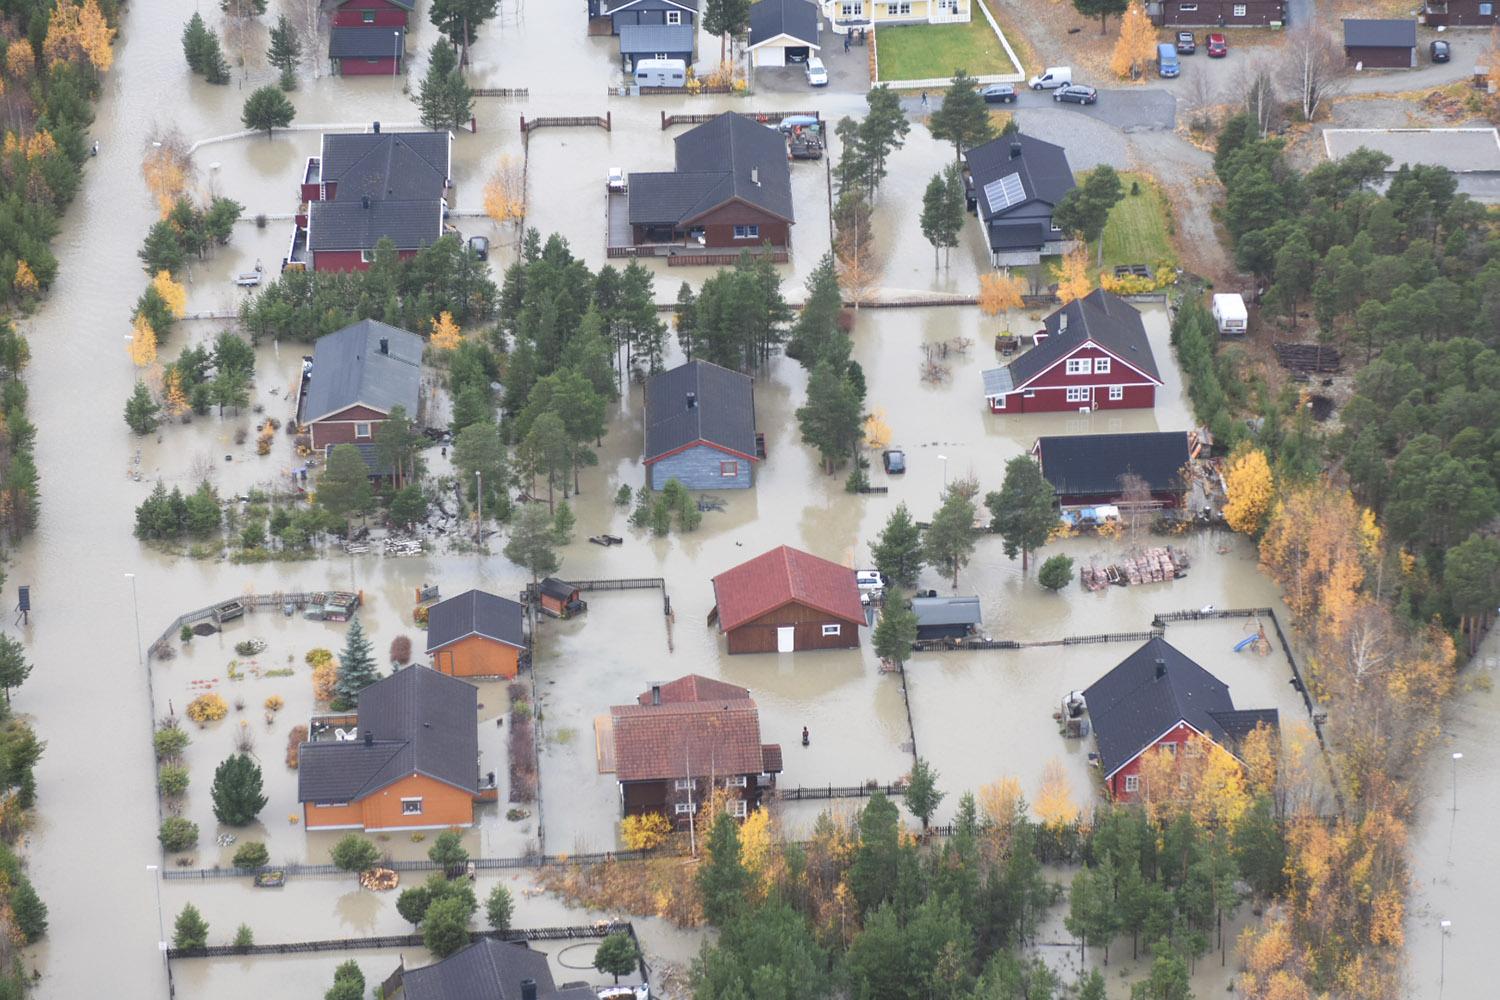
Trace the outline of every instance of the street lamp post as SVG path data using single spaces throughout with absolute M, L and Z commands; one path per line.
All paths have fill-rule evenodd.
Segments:
M 124 576 L 131 581 L 133 610 L 134 614 L 138 660 L 138 666 L 144 669 L 144 662 L 136 582 L 136 573 L 125 573 Z
M 945 455 L 939 455 L 938 458 L 943 464 L 943 486 L 945 492 L 946 490 L 948 479 L 948 457 Z
M 476 495 L 477 501 L 476 536 L 475 538 L 476 546 L 480 545 L 482 537 L 482 502 L 483 498 L 482 483 L 482 470 L 475 469 L 475 473 L 477 482 L 477 490 Z
M 1441 998 L 1445 981 L 1445 953 L 1446 941 L 1451 925 L 1451 920 L 1444 919 L 1440 921 L 1440 985 L 1439 998 Z
M 167 964 L 167 952 L 168 944 L 165 934 L 163 913 L 161 903 L 160 885 L 161 881 L 160 874 L 160 866 L 155 864 L 147 864 L 146 869 L 153 873 L 158 919 L 158 928 L 159 932 L 158 947 L 162 955 L 164 968 Z
M 1455 813 L 1458 809 L 1457 802 L 1457 771 L 1458 763 L 1463 757 L 1463 752 L 1455 752 L 1451 755 L 1453 763 L 1452 784 L 1452 809 Z
M 398 91 L 400 60 L 401 31 L 393 31 L 393 92 Z

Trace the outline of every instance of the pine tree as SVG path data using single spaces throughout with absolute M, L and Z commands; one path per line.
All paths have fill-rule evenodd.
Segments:
M 708 856 L 699 869 L 697 879 L 703 901 L 703 911 L 710 923 L 721 927 L 746 907 L 746 893 L 751 883 L 751 876 L 742 864 L 738 822 L 726 813 L 721 813 L 715 819 L 708 841 Z
M 222 50 L 217 34 L 207 31 L 201 55 L 203 73 L 208 83 L 216 85 L 227 85 L 231 80 L 230 68 Z
M 294 27 L 285 14 L 281 14 L 270 32 L 270 44 L 267 55 L 269 64 L 281 71 L 279 84 L 283 90 L 289 91 L 294 89 L 296 84 L 295 71 L 301 57 L 301 43 Z
M 796 359 L 809 372 L 825 359 L 840 367 L 848 363 L 852 347 L 849 336 L 838 324 L 843 307 L 835 260 L 832 254 L 825 254 L 807 280 L 807 296 L 786 348 L 787 355 Z
M 830 474 L 852 455 L 861 435 L 863 426 L 859 399 L 845 371 L 826 360 L 814 367 L 808 383 L 807 404 L 795 411 L 804 442 L 818 449 L 826 472 Z
M 928 827 L 932 816 L 947 794 L 937 788 L 938 773 L 932 768 L 925 759 L 918 757 L 913 764 L 905 796 L 905 804 L 914 817 L 920 820 L 925 831 Z
M 908 601 L 900 593 L 890 593 L 887 598 L 873 633 L 872 641 L 877 654 L 881 659 L 901 666 L 909 657 L 917 637 L 918 623 L 917 618 Z
M 507 559 L 529 571 L 534 583 L 542 577 L 556 573 L 561 564 L 555 549 L 556 539 L 553 518 L 539 503 L 527 503 L 511 528 L 511 536 L 504 549 L 504 554 Z
M 952 586 L 957 587 L 958 573 L 969 560 L 975 544 L 973 525 L 976 511 L 973 502 L 962 492 L 950 488 L 924 535 L 924 557 L 926 562 L 935 568 L 941 567 L 952 579 Z
M 137 381 L 134 389 L 126 404 L 124 416 L 128 425 L 133 432 L 142 436 L 152 433 L 158 426 L 160 408 L 143 382 Z
M 1042 475 L 1040 467 L 1030 456 L 1022 455 L 1008 460 L 1001 490 L 987 495 L 984 502 L 991 514 L 991 528 L 1002 536 L 1007 557 L 1013 560 L 1018 553 L 1022 556 L 1023 571 L 1027 568 L 1029 554 L 1043 546 L 1057 523 L 1053 488 Z
M 416 96 L 421 124 L 428 129 L 441 130 L 453 127 L 452 113 L 453 107 L 450 97 L 450 78 L 458 69 L 457 57 L 449 45 L 440 40 L 434 42 L 429 51 L 428 68 Z
M 377 681 L 378 677 L 370 643 L 359 621 L 356 617 L 351 621 L 344 649 L 339 656 L 339 666 L 335 688 L 335 704 L 338 710 L 346 710 L 356 705 L 359 692 Z
M 256 89 L 246 101 L 242 113 L 242 121 L 246 128 L 265 131 L 269 140 L 275 128 L 289 126 L 295 116 L 295 108 L 280 90 L 274 87 L 267 86 Z
M 173 946 L 179 949 L 201 949 L 207 946 L 208 925 L 197 908 L 191 903 L 186 903 L 175 920 Z
M 924 192 L 920 217 L 920 226 L 923 235 L 934 248 L 934 268 L 939 267 L 939 248 L 946 246 L 946 230 L 948 214 L 946 206 L 947 185 L 942 173 L 933 175 Z
M 955 161 L 961 161 L 963 152 L 993 138 L 994 132 L 987 106 L 979 93 L 974 79 L 961 68 L 954 76 L 944 96 L 942 106 L 930 116 L 930 130 L 933 138 L 953 142 L 955 149 Z
M 896 585 L 908 587 L 914 586 L 923 563 L 921 534 L 911 517 L 908 507 L 902 501 L 891 514 L 876 543 L 872 548 L 872 555 L 876 568 Z
M 182 42 L 185 58 L 192 73 L 201 74 L 207 71 L 207 58 L 212 37 L 199 13 L 195 12 L 188 21 L 183 31 Z
M 216 769 L 211 791 L 214 813 L 219 822 L 231 826 L 243 826 L 253 822 L 268 800 L 262 793 L 262 771 L 247 754 L 239 753 L 226 758 Z
M 346 527 L 353 515 L 366 513 L 373 507 L 374 499 L 369 479 L 369 471 L 358 449 L 354 445 L 343 444 L 334 446 L 316 486 L 316 502 L 331 514 L 346 521 Z

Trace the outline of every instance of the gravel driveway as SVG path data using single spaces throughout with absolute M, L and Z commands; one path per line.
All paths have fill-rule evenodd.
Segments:
M 1172 130 L 1176 122 L 1176 98 L 1165 90 L 1154 88 L 1140 89 L 1100 90 L 1097 103 L 1090 105 L 1065 104 L 1054 100 L 1050 91 L 1034 92 L 1028 89 L 1018 92 L 1016 103 L 990 105 L 997 110 L 1011 110 L 1027 114 L 1049 112 L 1074 118 L 1087 117 L 1128 133 L 1157 130 Z M 942 106 L 942 94 L 928 93 L 929 108 L 923 108 L 920 96 L 903 98 L 903 107 L 911 117 L 920 118 Z

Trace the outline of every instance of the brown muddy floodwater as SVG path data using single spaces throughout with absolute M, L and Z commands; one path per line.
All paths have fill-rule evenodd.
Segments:
M 24 852 L 51 913 L 49 938 L 27 954 L 43 998 L 163 995 L 155 878 L 157 812 L 148 736 L 153 715 L 181 706 L 196 680 L 211 680 L 246 709 L 195 735 L 188 812 L 204 830 L 195 864 L 224 862 L 204 791 L 241 718 L 254 730 L 271 800 L 260 827 L 235 834 L 268 839 L 275 859 L 320 858 L 327 846 L 286 820 L 295 810 L 295 776 L 282 763 L 286 730 L 309 710 L 307 647 L 340 645 L 344 628 L 259 614 L 157 666 L 153 705 L 138 650 L 182 611 L 245 592 L 358 587 L 377 654 L 408 625 L 413 587 L 435 581 L 450 595 L 474 585 L 513 595 L 525 575 L 499 556 L 435 554 L 246 567 L 165 557 L 132 539 L 133 510 L 157 476 L 186 486 L 206 466 L 225 495 L 281 481 L 296 463 L 284 435 L 265 459 L 233 438 L 255 415 L 203 418 L 144 441 L 130 436 L 119 415 L 135 375 L 122 349 L 130 306 L 146 281 L 134 253 L 156 214 L 137 167 L 152 128 L 172 126 L 194 141 L 236 132 L 245 93 L 273 77 L 261 64 L 221 89 L 188 76 L 177 39 L 194 3 L 129 4 L 92 135 L 102 143 L 56 245 L 61 274 L 46 304 L 25 326 L 34 354 L 29 380 L 44 498 L 38 533 L 14 554 L 7 584 L 31 584 L 34 613 L 21 632 L 38 667 L 16 701 L 48 743 L 38 774 L 41 804 Z M 620 484 L 641 485 L 640 389 L 631 389 L 575 504 L 579 539 L 564 552 L 565 577 L 664 576 L 676 616 L 669 625 L 653 594 L 596 594 L 584 619 L 541 625 L 535 666 L 546 735 L 542 769 L 546 848 L 554 853 L 614 843 L 615 788 L 593 763 L 592 719 L 657 680 L 695 671 L 749 686 L 762 707 L 765 736 L 787 747 L 786 785 L 894 780 L 911 765 L 907 712 L 899 677 L 880 674 L 871 651 L 729 658 L 706 623 L 713 575 L 781 542 L 853 565 L 868 563 L 870 542 L 898 501 L 927 518 L 947 476 L 977 475 L 983 490 L 999 488 L 1003 464 L 1040 434 L 1185 428 L 1190 421 L 1159 308 L 1145 314 L 1167 385 L 1154 412 L 997 418 L 984 411 L 979 372 L 997 362 L 987 343 L 999 328 L 1026 329 L 1036 317 L 989 320 L 961 307 L 862 312 L 853 332 L 872 407 L 882 410 L 912 469 L 881 497 L 851 497 L 798 440 L 793 414 L 806 392 L 802 369 L 779 358 L 758 379 L 759 420 L 770 450 L 754 491 L 733 497 L 694 534 L 657 539 L 632 530 L 611 499 Z M 518 114 L 614 114 L 615 131 L 538 132 L 530 175 L 532 225 L 565 233 L 591 265 L 603 263 L 602 177 L 607 167 L 654 168 L 671 157 L 658 112 L 746 106 L 732 100 L 607 98 L 619 72 L 608 39 L 584 39 L 583 4 L 506 2 L 474 50 L 477 85 L 531 88 L 526 103 L 479 100 L 480 133 L 456 137 L 454 206 L 462 226 L 499 237 L 478 212 L 482 182 L 501 155 L 519 153 Z M 1079 748 L 1064 745 L 1049 723 L 1056 700 L 1126 655 L 1126 646 L 921 656 L 908 667 L 918 749 L 932 758 L 951 794 L 1013 773 L 1030 793 L 1048 756 L 1067 759 L 1080 798 L 1089 785 Z M 1146 628 L 1153 610 L 1275 603 L 1243 544 L 1205 536 L 1184 540 L 1196 559 L 1189 577 L 1172 585 L 1047 596 L 985 537 L 958 588 L 981 596 L 989 634 L 1023 639 Z M 404 931 L 392 896 L 362 892 L 345 879 L 304 878 L 279 891 L 256 891 L 239 881 L 163 882 L 165 922 L 188 900 L 203 909 L 217 944 L 246 922 L 259 942 Z M 922 187 L 952 156 L 919 127 L 894 159 L 875 222 L 886 250 L 885 295 L 970 293 L 986 262 L 972 225 L 947 270 L 936 271 L 914 221 Z M 300 163 L 318 144 L 317 129 L 204 144 L 195 155 L 199 183 L 243 202 L 247 214 L 290 215 Z M 179 964 L 182 994 L 227 1000 L 323 990 L 339 957 Z M 1228 653 L 1242 626 L 1178 625 L 1168 635 L 1230 681 L 1237 699 L 1297 715 L 1279 656 L 1253 661 Z M 321 77 L 291 95 L 301 124 L 412 123 L 416 111 L 388 80 Z M 233 244 L 191 271 L 190 311 L 232 311 L 243 296 L 227 279 L 260 261 L 273 272 L 285 244 L 287 221 L 240 225 Z M 789 299 L 828 244 L 826 175 L 821 164 L 796 164 L 795 262 L 783 270 Z M 304 344 L 263 345 L 256 402 L 283 416 Z M 492 810 L 469 838 L 470 850 L 510 855 L 539 838 L 534 818 L 513 824 Z M 646 919 L 637 923 L 651 957 L 680 965 L 702 938 Z M 263 638 L 262 673 L 292 659 L 293 677 L 228 679 L 234 641 Z M 918 381 L 922 345 L 968 338 L 944 385 Z M 593 920 L 539 894 L 518 894 L 518 925 Z M 827 118 L 860 110 L 860 95 L 828 93 L 814 99 Z M 218 324 L 184 322 L 164 353 L 212 336 Z M 679 280 L 702 281 L 707 269 L 661 271 L 657 298 L 670 301 Z M 422 16 L 409 43 L 418 74 L 434 33 Z M 757 94 L 751 107 L 808 107 L 812 97 Z M 387 974 L 397 955 L 359 956 L 368 979 Z M 258 706 L 272 693 L 289 703 L 268 726 Z M 1080 559 L 1102 554 L 1103 545 L 1075 539 L 1064 547 Z M 607 551 L 582 540 L 605 530 L 628 541 Z M 498 730 L 483 737 L 487 760 L 504 756 Z M 484 687 L 486 721 L 502 704 L 498 688 Z M 1472 836 L 1480 835 L 1478 746 Z M 423 845 L 392 840 L 385 848 L 404 857 Z M 922 585 L 947 592 L 947 583 L 928 574 Z M 787 810 L 788 830 L 811 817 Z M 1462 933 L 1481 941 L 1478 917 Z M 805 724 L 813 746 L 795 745 Z

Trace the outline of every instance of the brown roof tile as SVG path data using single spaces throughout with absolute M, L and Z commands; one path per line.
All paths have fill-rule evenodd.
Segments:
M 757 705 L 748 698 L 724 701 L 615 706 L 611 708 L 617 777 L 621 782 L 658 780 L 686 776 L 757 774 L 762 772 L 763 760 Z
M 688 702 L 741 700 L 749 698 L 749 689 L 695 674 L 690 674 L 675 680 L 658 685 L 660 704 L 667 704 Z M 636 698 L 639 705 L 647 706 L 653 704 L 653 691 L 649 688 Z
M 783 769 L 782 747 L 778 744 L 768 744 L 761 747 L 762 761 L 762 773 L 779 774 Z
M 794 601 L 825 613 L 834 618 L 857 625 L 866 624 L 853 569 L 787 546 L 781 546 L 713 578 L 721 630 L 729 631 Z

